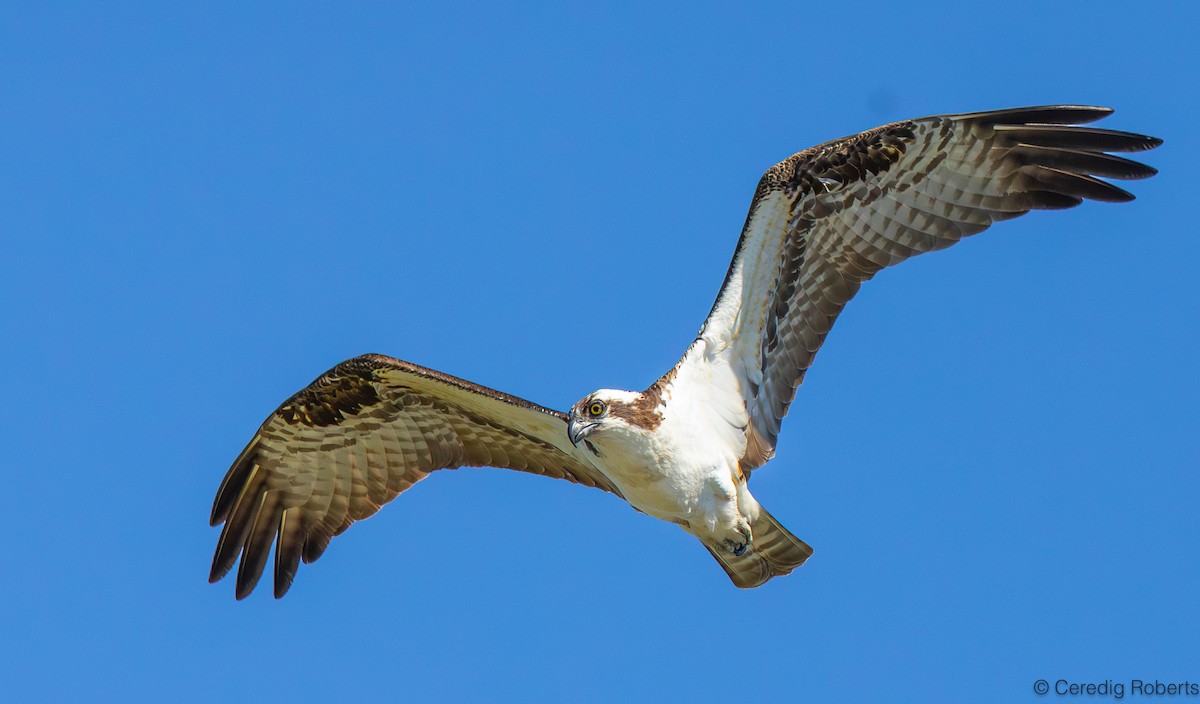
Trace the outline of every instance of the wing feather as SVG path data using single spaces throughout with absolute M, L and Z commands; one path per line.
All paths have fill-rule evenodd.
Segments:
M 274 592 L 276 598 L 282 597 L 289 589 L 294 579 L 303 553 L 304 537 L 307 530 L 304 520 L 303 507 L 296 506 L 283 511 L 280 520 L 276 544 L 274 573 L 276 577 Z
M 891 124 L 805 150 L 769 169 L 760 181 L 726 281 L 698 337 L 742 374 L 741 394 L 748 418 L 743 470 L 757 468 L 773 455 L 780 425 L 800 383 L 838 315 L 862 284 L 880 270 L 922 253 L 943 249 L 994 224 L 1036 209 L 1066 209 L 1087 200 L 1126 202 L 1134 195 L 1102 179 L 1140 179 L 1157 173 L 1152 167 L 1106 152 L 1134 152 L 1157 147 L 1162 141 L 1154 137 L 1081 125 L 1110 115 L 1111 109 L 1087 106 L 1042 106 L 986 112 L 936 116 Z
M 373 515 L 380 507 L 437 469 L 465 466 L 493 466 L 546 475 L 618 493 L 610 481 L 577 455 L 566 436 L 566 415 L 429 369 L 384 356 L 366 355 L 339 364 L 285 402 L 263 424 L 232 465 L 216 493 L 210 523 L 224 524 L 214 555 L 210 581 L 220 580 L 240 561 L 236 582 L 237 599 L 249 595 L 259 581 L 274 544 L 274 594 L 279 598 L 290 588 L 301 560 L 309 564 L 321 556 L 331 539 L 357 521 Z

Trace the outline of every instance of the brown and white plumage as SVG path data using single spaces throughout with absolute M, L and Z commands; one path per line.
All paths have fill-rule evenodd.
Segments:
M 266 420 L 228 472 L 217 493 L 211 516 L 212 525 L 225 522 L 215 553 L 210 580 L 219 580 L 242 555 L 237 580 L 238 599 L 249 594 L 261 575 L 273 543 L 275 547 L 275 595 L 282 596 L 289 588 L 301 559 L 310 563 L 322 555 L 330 540 L 358 520 L 365 519 L 434 470 L 464 466 L 494 466 L 545 475 L 615 492 L 612 482 L 578 457 L 578 450 L 567 440 L 565 414 L 441 373 L 381 355 L 365 355 L 339 364 L 289 399 Z
M 943 249 L 998 222 L 1035 210 L 1071 208 L 1086 199 L 1114 202 L 1132 201 L 1133 195 L 1096 177 L 1137 180 L 1157 173 L 1151 167 L 1104 152 L 1129 152 L 1155 148 L 1162 140 L 1140 135 L 1070 125 L 1093 122 L 1110 114 L 1111 109 L 1085 106 L 1052 106 L 931 117 L 895 123 L 807 149 L 769 169 L 760 180 L 729 274 L 700 336 L 725 344 L 750 383 L 743 389 L 751 420 L 744 468 L 758 467 L 772 456 L 781 421 L 815 355 L 844 305 L 855 295 L 861 283 L 883 269 L 917 254 Z
M 768 170 L 759 183 L 724 285 L 697 338 L 676 366 L 642 393 L 604 390 L 588 395 L 565 414 L 399 360 L 371 354 L 342 363 L 296 394 L 268 418 L 230 469 L 217 493 L 210 521 L 223 524 L 210 579 L 221 579 L 240 558 L 236 592 L 240 599 L 253 589 L 275 544 L 275 595 L 287 592 L 301 559 L 311 563 L 334 537 L 438 468 L 496 466 L 558 477 L 611 491 L 644 512 L 681 525 L 704 543 L 739 587 L 752 587 L 793 570 L 812 550 L 786 530 L 753 499 L 746 485 L 750 472 L 771 458 L 787 408 L 838 314 L 866 279 L 913 255 L 948 247 L 962 238 L 1030 210 L 1068 208 L 1087 200 L 1128 201 L 1133 196 L 1099 178 L 1132 179 L 1153 175 L 1153 168 L 1108 153 L 1153 149 L 1161 140 L 1141 135 L 1076 126 L 1107 116 L 1110 109 L 1083 106 L 1051 106 L 931 117 L 896 123 L 802 151 Z

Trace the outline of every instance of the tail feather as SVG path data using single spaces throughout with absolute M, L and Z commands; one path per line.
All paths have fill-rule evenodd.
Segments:
M 776 521 L 770 513 L 760 507 L 759 517 L 752 525 L 753 542 L 743 555 L 737 557 L 720 546 L 704 545 L 718 561 L 737 587 L 742 588 L 758 587 L 775 576 L 785 575 L 804 563 L 813 552 L 812 548 L 791 533 Z

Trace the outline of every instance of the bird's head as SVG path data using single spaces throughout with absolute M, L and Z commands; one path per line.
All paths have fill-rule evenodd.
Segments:
M 657 398 L 652 399 L 645 393 L 606 389 L 601 389 L 586 396 L 572 407 L 568 416 L 568 439 L 576 446 L 587 437 L 618 430 L 639 429 L 643 431 L 653 430 L 661 419 L 656 408 Z

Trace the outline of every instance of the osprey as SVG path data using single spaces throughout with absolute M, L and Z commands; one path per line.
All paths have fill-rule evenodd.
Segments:
M 212 506 L 211 525 L 223 524 L 209 579 L 222 579 L 240 558 L 235 595 L 244 599 L 257 584 L 274 543 L 274 594 L 279 598 L 289 589 L 301 560 L 314 562 L 335 537 L 437 469 L 485 465 L 540 474 L 610 491 L 644 513 L 677 524 L 700 540 L 739 588 L 756 587 L 801 565 L 813 550 L 778 523 L 747 489 L 751 472 L 772 458 L 781 424 L 798 387 L 842 308 L 874 273 L 917 254 L 942 249 L 995 223 L 1038 209 L 1068 209 L 1087 199 L 1112 202 L 1132 201 L 1133 195 L 1099 178 L 1138 179 L 1157 173 L 1152 167 L 1107 153 L 1154 149 L 1162 140 L 1142 135 L 1080 126 L 1111 114 L 1107 107 L 1046 106 L 928 117 L 891 124 L 801 151 L 766 171 L 759 182 L 724 282 L 706 321 L 677 364 L 643 391 L 600 390 L 583 397 L 566 414 L 446 374 L 386 356 L 368 354 L 338 364 L 289 399 L 266 419 L 224 477 Z

